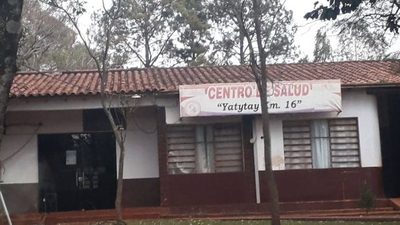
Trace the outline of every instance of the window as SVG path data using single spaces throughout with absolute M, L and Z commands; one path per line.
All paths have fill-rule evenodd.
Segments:
M 242 171 L 243 166 L 242 139 L 241 128 L 240 124 L 215 124 L 213 125 L 171 125 L 167 127 L 168 170 L 169 174 L 209 173 L 230 172 L 238 172 Z
M 356 118 L 340 118 L 336 119 L 303 121 L 284 121 L 283 126 L 285 165 L 286 169 L 328 168 L 347 167 L 359 167 L 360 163 L 358 125 Z

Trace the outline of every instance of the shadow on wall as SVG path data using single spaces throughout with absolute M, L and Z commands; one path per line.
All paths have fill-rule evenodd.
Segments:
M 10 213 L 10 214 L 21 213 L 25 213 L 38 212 L 38 184 L 33 183 L 31 184 L 1 184 L 1 189 L 3 193 L 7 207 Z

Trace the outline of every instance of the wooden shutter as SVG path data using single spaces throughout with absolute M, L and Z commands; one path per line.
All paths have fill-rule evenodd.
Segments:
M 215 172 L 239 172 L 243 170 L 243 160 L 241 127 L 240 124 L 236 124 L 232 125 L 228 124 L 222 125 L 215 125 L 213 128 L 214 157 L 215 163 Z
M 168 170 L 169 174 L 177 174 L 196 173 L 196 152 L 195 126 L 167 126 L 167 139 L 168 161 Z
M 331 159 L 332 167 L 359 167 L 360 165 L 358 126 L 357 119 L 353 118 L 341 118 L 339 119 L 329 120 L 330 143 L 331 153 Z
M 312 162 L 311 139 L 311 129 L 309 121 L 284 121 L 283 124 L 284 153 L 285 157 L 285 169 L 303 169 L 312 168 Z

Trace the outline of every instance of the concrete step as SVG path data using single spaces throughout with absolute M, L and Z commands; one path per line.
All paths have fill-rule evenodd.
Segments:
M 393 206 L 394 207 L 398 210 L 400 210 L 400 198 L 394 198 L 390 199 L 390 201 Z
M 366 213 L 364 209 L 357 208 L 357 201 L 327 202 L 318 202 L 296 203 L 284 203 L 287 208 L 293 208 L 298 210 L 282 210 L 281 214 L 283 219 L 326 220 L 340 219 L 341 220 L 358 220 L 366 218 L 370 220 L 388 221 L 393 220 L 400 221 L 400 210 L 396 210 L 388 199 L 386 201 L 381 200 L 377 207 Z M 267 204 L 261 205 L 251 204 L 253 205 L 240 204 L 236 205 L 226 205 L 195 207 L 180 207 L 176 208 L 158 207 L 154 207 L 134 208 L 124 209 L 124 218 L 129 219 L 189 218 L 197 218 L 230 219 L 269 219 L 269 208 Z M 116 218 L 115 210 L 92 210 L 88 211 L 58 212 L 44 214 L 36 213 L 11 216 L 15 225 L 40 224 L 51 225 L 61 223 L 66 221 L 71 222 L 111 220 Z

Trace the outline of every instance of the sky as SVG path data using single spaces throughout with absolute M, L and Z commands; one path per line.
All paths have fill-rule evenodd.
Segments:
M 315 41 L 314 41 L 317 30 L 323 26 L 326 26 L 331 23 L 326 21 L 308 20 L 304 19 L 305 14 L 313 9 L 316 0 L 286 0 L 286 8 L 293 11 L 293 18 L 294 22 L 298 25 L 298 30 L 295 39 L 295 43 L 300 47 L 301 51 L 309 56 L 309 59 L 312 59 Z M 395 52 L 400 51 L 400 37 L 391 45 L 393 46 L 387 52 Z M 338 42 L 334 34 L 330 34 L 329 37 L 333 47 Z
M 280 0 L 285 2 L 287 9 L 292 10 L 293 14 L 293 19 L 294 23 L 298 26 L 298 29 L 295 38 L 295 43 L 303 54 L 299 56 L 304 57 L 302 56 L 308 55 L 309 60 L 313 58 L 313 53 L 315 41 L 314 41 L 317 30 L 323 26 L 326 26 L 330 23 L 326 21 L 310 20 L 303 19 L 305 14 L 310 11 L 314 8 L 314 4 L 316 0 Z M 88 4 L 89 12 L 101 7 L 100 0 L 87 0 Z M 389 51 L 400 51 L 400 38 L 393 46 Z M 329 35 L 333 47 L 337 41 L 334 34 Z M 90 17 L 88 15 L 87 18 L 82 18 L 81 22 L 82 21 L 90 21 Z M 89 24 L 83 26 L 88 27 L 91 25 Z
M 314 48 L 314 41 L 315 35 L 318 29 L 322 26 L 324 22 L 313 20 L 307 20 L 303 18 L 305 14 L 313 9 L 315 0 L 286 0 L 286 8 L 293 11 L 293 19 L 298 28 L 295 38 L 295 42 L 299 47 L 302 52 L 312 57 L 312 55 Z
M 300 47 L 301 51 L 309 55 L 312 54 L 314 47 L 314 37 L 316 32 L 321 25 L 322 22 L 316 21 L 306 20 L 303 18 L 305 13 L 313 9 L 314 4 L 315 0 L 285 0 L 287 9 L 292 10 L 295 24 L 299 25 L 296 37 L 296 44 Z M 99 0 L 87 0 L 89 10 L 87 12 L 91 12 L 96 9 L 101 8 L 101 4 Z M 83 21 L 82 26 L 88 27 L 91 25 L 86 23 L 86 22 L 90 21 L 90 17 L 87 15 L 80 19 L 80 21 Z

